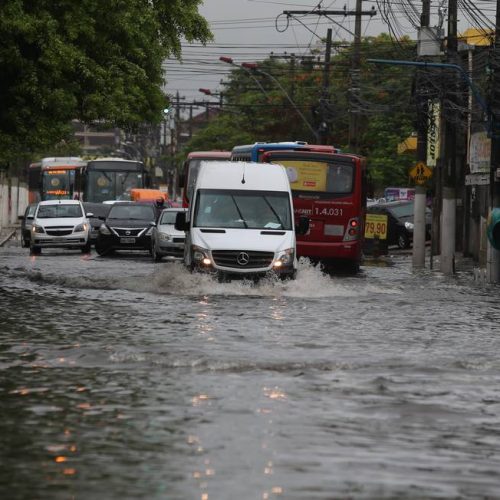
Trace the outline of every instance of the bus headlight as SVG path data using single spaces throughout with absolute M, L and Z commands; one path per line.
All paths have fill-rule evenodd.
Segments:
M 294 248 L 290 248 L 280 252 L 278 257 L 275 261 L 273 265 L 273 267 L 278 268 L 292 265 L 294 261 Z
M 41 226 L 33 224 L 32 229 L 33 232 L 36 233 L 45 233 L 44 228 Z
M 110 235 L 111 233 L 111 232 L 107 226 L 103 223 L 103 225 L 102 223 L 99 229 L 99 232 L 104 235 Z

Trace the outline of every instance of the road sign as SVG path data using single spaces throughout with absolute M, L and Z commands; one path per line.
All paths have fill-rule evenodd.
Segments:
M 415 166 L 411 168 L 409 174 L 416 184 L 421 185 L 425 184 L 432 176 L 432 170 L 423 162 L 418 162 Z
M 366 214 L 365 223 L 365 238 L 377 238 L 383 240 L 387 239 L 387 232 L 388 216 L 380 214 Z

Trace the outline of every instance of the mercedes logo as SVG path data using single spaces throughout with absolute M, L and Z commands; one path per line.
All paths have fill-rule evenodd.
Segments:
M 130 235 L 132 233 L 128 230 L 126 231 L 125 232 L 126 235 Z
M 237 257 L 237 261 L 239 265 L 244 266 L 248 264 L 250 260 L 250 259 L 249 255 L 245 252 L 240 252 Z

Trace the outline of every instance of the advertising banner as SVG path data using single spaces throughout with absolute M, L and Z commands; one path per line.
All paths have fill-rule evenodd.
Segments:
M 485 131 L 481 131 L 471 134 L 469 148 L 469 160 L 470 172 L 471 174 L 482 173 L 489 173 L 490 167 L 491 145 L 491 139 L 487 137 L 487 133 Z
M 428 103 L 428 115 L 427 148 L 427 158 L 426 165 L 429 167 L 435 167 L 440 153 L 440 103 L 436 100 L 430 100 Z
M 290 184 L 292 190 L 313 191 L 322 192 L 326 191 L 328 165 L 323 162 L 307 161 L 298 162 L 297 160 L 290 161 L 284 160 L 280 160 L 279 163 L 283 165 L 286 169 Z

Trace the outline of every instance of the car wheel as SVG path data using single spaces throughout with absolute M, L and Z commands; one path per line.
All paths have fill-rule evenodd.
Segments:
M 81 247 L 81 252 L 85 254 L 91 252 L 91 244 L 89 241 L 85 246 Z
M 154 262 L 158 262 L 161 261 L 162 257 L 157 251 L 156 245 L 153 241 L 150 252 Z
M 101 256 L 109 255 L 111 252 L 112 251 L 108 248 L 96 243 L 95 248 L 98 255 Z
M 30 255 L 40 255 L 41 253 L 41 247 L 33 245 L 31 245 L 30 248 Z
M 409 248 L 410 244 L 410 240 L 408 236 L 408 235 L 403 232 L 398 233 L 397 242 L 397 246 L 401 249 L 405 249 Z

